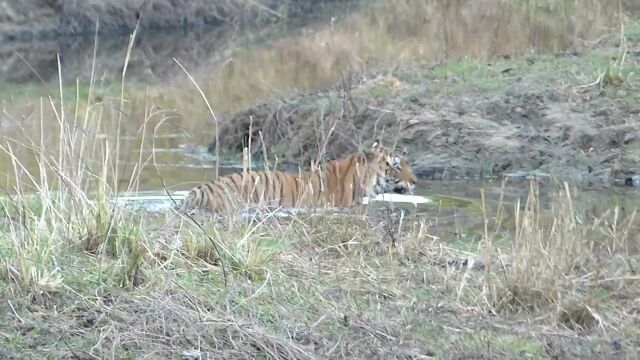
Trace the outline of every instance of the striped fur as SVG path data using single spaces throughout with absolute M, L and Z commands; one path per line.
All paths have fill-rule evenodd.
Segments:
M 227 212 L 233 211 L 240 204 L 261 204 L 270 207 L 319 207 L 326 206 L 346 208 L 359 204 L 363 196 L 376 196 L 379 189 L 386 188 L 386 176 L 391 168 L 399 165 L 387 150 L 376 142 L 371 150 L 354 153 L 344 158 L 329 162 L 323 171 L 317 169 L 302 173 L 295 173 L 279 171 L 250 171 L 244 176 L 240 173 L 220 177 L 215 180 L 204 183 L 192 189 L 181 205 L 179 211 L 183 212 L 195 209 L 202 209 Z
M 417 179 L 412 170 L 412 168 L 408 162 L 403 158 L 398 157 L 394 155 L 397 159 L 393 159 L 395 163 L 400 164 L 391 168 L 386 179 L 386 187 L 384 192 L 393 192 L 403 194 L 408 193 L 412 193 Z

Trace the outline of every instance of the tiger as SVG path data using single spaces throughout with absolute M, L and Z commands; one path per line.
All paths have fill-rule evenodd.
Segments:
M 199 209 L 230 213 L 238 203 L 264 204 L 268 207 L 320 207 L 327 206 L 341 208 L 346 208 L 359 205 L 364 196 L 373 197 L 388 187 L 387 182 L 391 171 L 401 172 L 401 159 L 382 146 L 379 141 L 375 141 L 370 149 L 352 153 L 340 159 L 329 162 L 323 170 L 317 168 L 302 173 L 262 170 L 237 173 L 220 177 L 194 187 L 180 205 L 177 211 L 185 213 L 193 209 Z
M 412 194 L 417 180 L 409 163 L 403 157 L 397 157 L 395 161 L 398 165 L 392 168 L 386 178 L 385 187 L 383 192 L 392 192 L 402 194 L 408 193 Z

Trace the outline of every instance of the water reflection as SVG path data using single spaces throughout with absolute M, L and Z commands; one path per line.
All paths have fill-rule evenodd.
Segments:
M 439 181 L 419 181 L 416 185 L 415 204 L 411 203 L 407 196 L 391 206 L 397 209 L 403 209 L 408 217 L 416 216 L 435 222 L 431 224 L 440 231 L 450 232 L 453 239 L 464 233 L 470 234 L 479 240 L 483 233 L 485 219 L 493 224 L 498 220 L 503 230 L 514 230 L 515 225 L 514 218 L 517 208 L 523 209 L 528 195 L 529 187 L 521 184 L 502 184 L 498 182 L 460 181 L 445 182 Z M 592 189 L 571 189 L 572 202 L 576 210 L 575 215 L 578 220 L 587 223 L 616 207 L 621 218 L 628 216 L 635 210 L 640 197 L 640 193 L 624 188 Z M 121 194 L 118 201 L 137 211 L 164 212 L 175 205 L 164 191 L 143 191 L 137 193 Z M 541 184 L 539 191 L 539 206 L 545 216 L 550 216 L 554 213 L 553 200 L 565 195 L 559 186 L 548 184 Z M 172 199 L 178 202 L 187 195 L 188 191 L 171 191 Z M 373 201 L 370 209 L 386 209 L 389 204 L 385 201 Z M 223 174 L 233 172 L 238 169 L 222 169 Z M 290 208 L 279 215 L 285 216 L 292 213 Z M 299 214 L 315 211 L 300 209 Z

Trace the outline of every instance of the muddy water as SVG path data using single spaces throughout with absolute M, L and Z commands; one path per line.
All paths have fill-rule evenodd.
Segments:
M 401 208 L 409 224 L 418 219 L 427 226 L 426 231 L 433 236 L 446 238 L 471 251 L 477 251 L 485 231 L 485 220 L 490 231 L 505 230 L 515 230 L 515 208 L 523 209 L 529 190 L 529 185 L 525 183 L 515 184 L 504 184 L 475 181 L 418 181 L 414 195 L 421 196 L 429 200 L 425 203 L 396 202 L 390 205 L 383 201 L 371 201 L 369 207 L 369 214 L 382 215 L 386 220 L 387 207 L 391 206 L 396 215 Z M 570 187 L 571 200 L 576 210 L 574 215 L 579 222 L 589 224 L 613 209 L 617 209 L 619 215 L 618 220 L 627 218 L 635 210 L 640 199 L 640 193 L 625 188 L 589 189 L 578 189 Z M 125 206 L 134 211 L 143 209 L 149 212 L 165 213 L 173 204 L 164 193 L 157 190 L 132 194 L 124 194 L 120 199 Z M 541 184 L 539 190 L 542 213 L 540 221 L 548 221 L 547 214 L 551 214 L 553 199 L 562 201 L 558 196 L 567 196 L 559 188 L 550 184 Z M 172 193 L 173 198 L 177 200 L 186 195 L 186 190 Z M 292 212 L 289 210 L 276 213 L 281 216 L 289 216 Z M 303 215 L 313 210 L 301 209 Z M 341 216 L 345 215 L 338 210 L 334 215 Z M 252 217 L 253 213 L 247 213 L 246 216 Z M 223 169 L 228 172 L 233 169 Z
M 99 108 L 100 129 L 82 129 L 88 143 L 107 138 L 113 147 L 117 118 L 122 118 L 120 160 L 124 175 L 141 157 L 148 159 L 154 154 L 156 167 L 148 164 L 141 174 L 139 190 L 160 190 L 159 174 L 173 190 L 184 190 L 213 175 L 213 157 L 203 149 L 215 134 L 214 122 L 203 100 L 173 58 L 183 64 L 200 86 L 218 118 L 254 103 L 296 92 L 315 90 L 332 85 L 347 71 L 370 72 L 382 67 L 416 62 L 435 63 L 469 57 L 483 59 L 512 54 L 557 52 L 582 48 L 605 32 L 618 26 L 619 7 L 617 1 L 597 0 L 548 2 L 544 1 L 463 0 L 449 1 L 380 0 L 361 8 L 352 8 L 311 20 L 308 24 L 282 24 L 264 29 L 223 28 L 187 33 L 140 33 L 133 49 L 127 71 L 126 101 L 122 107 L 119 101 L 121 76 L 128 38 L 99 37 L 95 63 L 92 109 Z M 4 146 L 11 139 L 30 139 L 36 144 L 43 143 L 51 152 L 59 149 L 59 125 L 50 106 L 40 98 L 51 94 L 54 103 L 59 107 L 57 52 L 61 60 L 62 87 L 67 121 L 72 118 L 83 118 L 89 86 L 94 48 L 93 39 L 68 38 L 41 43 L 10 43 L 0 45 L 0 99 L 3 109 L 0 115 L 1 142 Z M 2 154 L 0 159 L 1 184 L 10 190 L 16 179 L 7 156 Z M 20 150 L 20 143 L 12 142 L 18 157 L 22 157 L 27 170 L 36 173 L 36 164 L 29 152 Z M 479 189 L 478 184 L 468 183 L 442 192 L 458 193 L 464 189 Z M 79 116 L 75 116 L 76 94 L 81 98 Z M 238 163 L 238 158 L 224 159 L 226 165 Z M 141 133 L 147 133 L 145 143 L 141 139 Z M 129 180 L 123 175 L 122 184 Z

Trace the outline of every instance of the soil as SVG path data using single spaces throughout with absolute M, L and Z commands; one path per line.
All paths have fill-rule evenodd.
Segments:
M 547 179 L 550 175 L 571 183 L 609 185 L 621 181 L 639 171 L 640 149 L 640 93 L 635 85 L 640 46 L 640 36 L 628 36 L 624 64 L 620 64 L 619 34 L 610 34 L 588 48 L 571 50 L 565 53 L 530 56 L 503 56 L 488 63 L 466 59 L 434 65 L 407 65 L 373 74 L 359 74 L 345 79 L 331 89 L 262 103 L 240 112 L 226 116 L 220 127 L 220 153 L 225 154 L 241 154 L 251 125 L 254 156 L 261 156 L 260 133 L 279 163 L 295 166 L 307 164 L 320 153 L 331 159 L 365 144 L 374 136 L 382 136 L 385 141 L 405 148 L 417 176 L 432 179 L 463 179 L 507 176 L 514 179 L 536 176 Z M 320 151 L 325 137 L 335 125 L 325 151 Z M 208 146 L 211 152 L 215 152 L 215 141 Z

